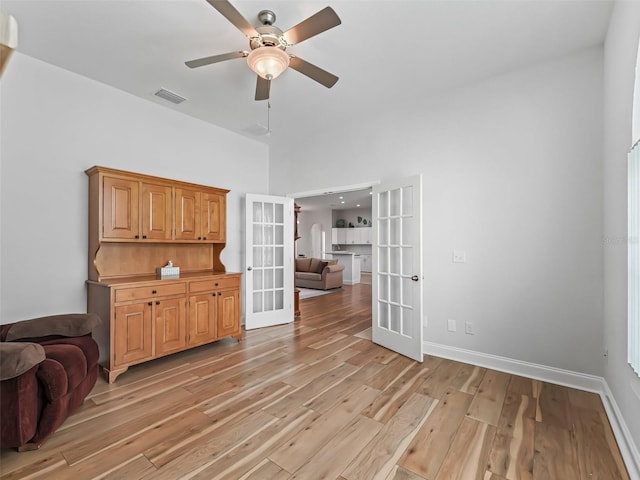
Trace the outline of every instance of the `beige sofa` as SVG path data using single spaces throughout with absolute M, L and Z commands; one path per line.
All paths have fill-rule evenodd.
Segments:
M 295 261 L 295 286 L 298 287 L 327 290 L 341 287 L 343 282 L 343 275 L 344 265 L 338 264 L 336 260 L 326 260 L 315 258 L 297 258 Z

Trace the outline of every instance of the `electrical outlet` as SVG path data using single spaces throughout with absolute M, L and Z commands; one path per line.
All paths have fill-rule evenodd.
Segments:
M 463 251 L 458 251 L 454 250 L 452 256 L 452 262 L 455 263 L 465 263 L 466 261 L 466 253 Z
M 455 319 L 448 319 L 447 322 L 447 330 L 450 332 L 456 332 L 457 328 Z
M 465 322 L 465 334 L 472 335 L 474 334 L 473 324 L 470 322 Z

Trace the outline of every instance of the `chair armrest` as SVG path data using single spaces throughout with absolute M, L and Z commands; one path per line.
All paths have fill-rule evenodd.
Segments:
M 100 318 L 95 314 L 91 313 L 89 314 L 66 314 L 41 317 L 29 320 L 18 322 L 12 325 L 7 334 L 6 341 L 12 341 L 22 339 L 35 339 L 41 337 L 56 335 L 70 337 L 74 337 L 84 335 L 91 333 L 93 329 L 101 323 Z
M 0 381 L 2 381 L 17 377 L 21 375 L 45 360 L 45 352 L 43 347 L 39 344 L 26 342 L 0 342 Z
M 331 265 L 327 265 L 323 271 L 323 275 L 325 273 L 339 272 L 344 270 L 344 265 L 340 264 L 329 264 Z

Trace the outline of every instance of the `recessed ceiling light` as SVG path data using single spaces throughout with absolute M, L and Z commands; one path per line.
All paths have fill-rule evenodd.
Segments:
M 339 196 L 339 199 L 343 200 L 341 199 L 345 198 L 343 196 Z
M 344 204 L 345 202 L 346 201 L 341 201 L 341 204 Z
M 369 195 L 372 195 L 372 192 L 370 190 Z
M 359 207 L 362 205 L 358 204 L 355 206 Z

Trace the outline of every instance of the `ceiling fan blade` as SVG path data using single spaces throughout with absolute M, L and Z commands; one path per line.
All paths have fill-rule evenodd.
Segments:
M 258 35 L 255 29 L 236 9 L 228 0 L 207 0 L 207 2 L 221 14 L 231 23 L 248 37 L 252 37 Z
M 271 81 L 263 78 L 258 75 L 257 78 L 255 98 L 256 101 L 265 100 L 269 100 L 270 91 L 270 87 Z
M 298 57 L 291 56 L 289 66 L 294 69 L 330 89 L 338 80 L 340 78 Z
M 289 44 L 296 44 L 325 31 L 341 24 L 341 20 L 331 7 L 327 7 L 298 24 L 285 32 L 284 36 Z
M 248 52 L 242 51 L 236 52 L 231 52 L 223 54 L 206 57 L 185 62 L 188 67 L 193 68 L 199 67 L 207 65 L 237 58 L 242 58 L 248 56 Z

